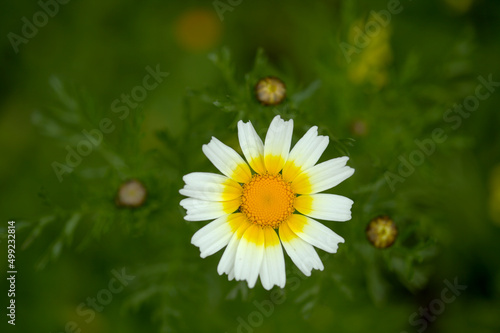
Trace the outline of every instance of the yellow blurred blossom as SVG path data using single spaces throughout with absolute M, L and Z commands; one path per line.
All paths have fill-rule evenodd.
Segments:
M 352 55 L 352 60 L 349 64 L 347 71 L 348 77 L 352 82 L 357 84 L 368 83 L 379 89 L 386 85 L 388 81 L 387 67 L 392 61 L 392 51 L 390 45 L 390 28 L 380 25 L 375 33 L 371 33 L 368 31 L 363 32 L 366 26 L 364 21 L 356 21 L 350 29 L 349 39 L 354 45 L 359 44 L 359 39 L 364 39 L 365 47 L 360 49 L 358 54 Z
M 212 10 L 202 9 L 191 9 L 181 14 L 175 26 L 175 35 L 180 45 L 184 48 L 190 51 L 206 51 L 216 45 L 220 38 L 221 32 L 221 23 L 214 12 Z
M 489 207 L 490 215 L 494 222 L 500 225 L 500 163 L 492 170 L 490 178 L 490 192 Z
M 474 1 L 472 0 L 443 0 L 446 5 L 450 8 L 456 12 L 461 14 L 467 12 L 471 7 Z

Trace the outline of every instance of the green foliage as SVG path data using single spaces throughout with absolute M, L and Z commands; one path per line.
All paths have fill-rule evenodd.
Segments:
M 4 122 L 0 122 L 0 146 L 10 167 L 0 166 L 0 176 L 11 196 L 0 202 L 4 220 L 15 219 L 21 276 L 19 286 L 20 326 L 24 331 L 42 330 L 58 332 L 72 319 L 85 331 L 234 332 L 255 313 L 261 313 L 263 323 L 249 327 L 256 332 L 284 331 L 397 332 L 419 330 L 408 318 L 441 295 L 444 280 L 457 278 L 469 288 L 429 325 L 428 332 L 478 331 L 495 332 L 500 326 L 494 310 L 500 305 L 499 218 L 488 213 L 498 206 L 494 194 L 500 192 L 492 176 L 500 161 L 499 113 L 500 91 L 495 91 L 456 127 L 444 118 L 445 112 L 475 93 L 479 76 L 499 81 L 498 54 L 498 5 L 490 1 L 474 2 L 465 12 L 450 3 L 401 2 L 404 10 L 347 61 L 340 43 L 355 43 L 356 26 L 363 28 L 373 12 L 387 8 L 387 2 L 351 1 L 270 3 L 265 1 L 245 2 L 224 13 L 224 22 L 214 22 L 221 32 L 220 40 L 202 51 L 185 48 L 178 24 L 187 8 L 181 3 L 120 4 L 116 1 L 109 4 L 71 4 L 33 38 L 8 72 L 18 80 L 15 89 L 6 92 Z M 278 288 L 268 292 L 258 283 L 252 290 L 243 282 L 229 281 L 215 270 L 223 251 L 202 260 L 190 239 L 206 222 L 184 222 L 185 211 L 179 206 L 183 175 L 193 172 L 218 172 L 200 150 L 213 135 L 240 153 L 236 122 L 250 120 L 262 138 L 275 114 L 294 121 L 293 145 L 313 125 L 331 140 L 320 162 L 345 155 L 356 172 L 351 178 L 329 191 L 353 199 L 352 220 L 346 223 L 324 222 L 346 240 L 335 255 L 317 250 L 326 268 L 305 278 L 286 255 L 287 286 L 277 294 L 284 302 L 271 302 Z M 109 285 L 113 270 L 124 266 L 135 278 L 88 324 L 75 310 L 79 304 Z M 158 64 L 171 74 L 121 120 L 111 103 L 143 83 L 144 66 Z M 58 177 L 53 163 L 67 164 L 68 147 L 74 150 L 88 137 L 84 132 L 99 129 L 104 118 L 114 125 L 81 161 Z M 387 249 L 374 248 L 364 232 L 371 219 L 386 214 L 396 223 L 399 233 L 395 243 Z M 285 82 L 288 94 L 282 104 L 265 107 L 254 97 L 257 80 L 274 75 Z M 143 205 L 133 208 L 116 204 L 120 186 L 132 178 L 141 182 L 148 192 Z M 434 144 L 433 153 L 423 153 L 418 142 L 429 142 L 435 130 L 441 128 L 447 140 Z M 414 152 L 420 152 L 424 160 L 401 177 L 402 160 L 410 161 Z M 39 68 L 31 77 L 13 73 L 23 68 Z M 63 51 L 49 37 L 72 44 Z M 269 301 L 273 309 L 269 317 L 259 307 Z M 6 226 L 1 225 L 0 240 L 6 242 Z M 53 60 L 44 53 L 49 51 L 59 54 Z M 89 26 L 87 17 L 95 17 L 96 23 Z M 209 3 L 205 9 L 217 18 Z M 403 178 L 391 181 L 388 174 Z M 474 316 L 473 325 L 465 319 Z

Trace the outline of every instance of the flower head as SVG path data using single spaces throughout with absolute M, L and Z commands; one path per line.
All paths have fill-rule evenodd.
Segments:
M 214 220 L 196 232 L 192 238 L 192 243 L 200 248 L 202 259 L 226 247 L 217 269 L 219 274 L 227 274 L 230 280 L 246 280 L 250 289 L 254 286 L 259 276 L 264 287 L 269 290 L 275 285 L 283 288 L 286 282 L 285 265 L 282 246 L 295 264 L 306 276 L 310 276 L 312 269 L 323 270 L 323 265 L 313 246 L 334 254 L 344 239 L 322 224 L 313 218 L 333 221 L 350 221 L 353 201 L 343 196 L 319 193 L 335 186 L 352 175 L 355 170 L 345 165 L 348 157 L 340 157 L 316 164 L 328 145 L 328 137 L 318 135 L 317 126 L 312 127 L 296 144 L 290 152 L 293 124 L 293 120 L 285 121 L 277 115 L 271 123 L 264 142 L 260 138 L 250 122 L 238 122 L 238 138 L 246 161 L 234 150 L 215 138 L 202 147 L 203 152 L 223 175 L 197 172 L 184 176 L 185 186 L 179 193 L 189 197 L 180 202 L 187 211 L 186 220 L 191 221 Z

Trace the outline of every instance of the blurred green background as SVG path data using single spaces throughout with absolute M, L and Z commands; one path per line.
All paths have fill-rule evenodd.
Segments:
M 500 2 L 492 0 L 390 1 L 177 1 L 68 1 L 64 4 L 42 0 L 43 6 L 33 0 L 1 3 L 0 151 L 2 158 L 0 166 L 1 275 L 7 271 L 7 221 L 16 220 L 16 326 L 7 325 L 5 309 L 8 303 L 6 278 L 2 278 L 2 332 L 217 332 L 469 332 L 500 332 L 500 283 L 500 125 L 498 84 L 485 87 L 480 78 L 500 83 Z M 294 144 L 310 126 L 319 125 L 320 133 L 330 136 L 330 145 L 321 160 L 349 154 L 355 175 L 331 191 L 354 199 L 352 221 L 326 224 L 347 240 L 333 256 L 319 251 L 326 269 L 304 279 L 287 257 L 288 282 L 279 304 L 268 301 L 272 294 L 258 284 L 254 289 L 216 274 L 216 266 L 223 251 L 203 260 L 189 239 L 205 222 L 186 223 L 183 219 L 184 212 L 179 206 L 182 175 L 195 171 L 215 171 L 200 149 L 213 136 L 238 149 L 236 121 L 251 120 L 262 138 L 276 113 L 295 120 Z M 84 138 L 81 131 L 97 129 L 103 118 L 109 118 L 115 128 L 69 173 L 63 173 L 59 182 L 53 162 L 65 163 L 68 146 L 75 148 Z M 286 82 L 288 98 L 278 107 L 264 107 L 255 100 L 252 89 L 259 77 L 274 75 Z M 391 217 L 400 231 L 394 246 L 377 250 L 366 240 L 365 229 L 370 220 L 382 214 Z M 149 191 L 145 204 L 135 209 L 116 207 L 115 198 L 120 185 L 130 179 L 139 179 Z M 137 104 L 120 101 L 122 95 L 140 91 L 148 67 L 170 73 Z M 467 286 L 452 302 L 440 302 L 446 281 Z M 116 273 L 124 271 L 132 277 L 117 293 L 110 293 Z M 96 297 L 106 304 L 92 312 L 86 302 Z M 447 140 L 431 143 L 435 129 L 442 129 Z M 453 111 L 455 104 L 469 103 L 474 111 Z M 478 90 L 486 98 L 474 100 Z M 417 142 L 427 142 L 426 152 Z

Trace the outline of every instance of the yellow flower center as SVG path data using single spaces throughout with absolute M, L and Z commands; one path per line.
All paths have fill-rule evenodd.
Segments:
M 250 221 L 263 227 L 269 226 L 274 228 L 278 228 L 282 222 L 286 220 L 295 210 L 294 206 L 295 194 L 292 190 L 290 183 L 284 181 L 281 174 L 273 175 L 266 174 L 262 175 L 257 174 L 253 176 L 251 181 L 243 186 L 242 203 L 240 207 L 240 211 L 245 214 Z

